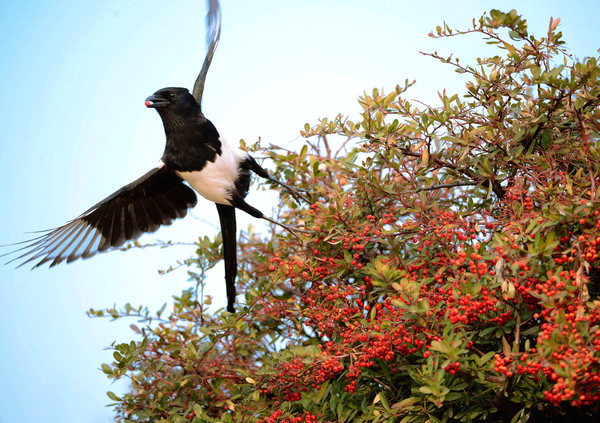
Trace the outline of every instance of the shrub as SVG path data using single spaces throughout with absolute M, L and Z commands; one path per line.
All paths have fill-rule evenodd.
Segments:
M 432 38 L 475 33 L 497 48 L 497 55 L 467 65 L 452 57 L 428 54 L 469 78 L 463 95 L 440 93 L 437 107 L 409 101 L 404 96 L 411 82 L 388 93 L 377 90 L 359 99 L 363 114 L 355 122 L 341 115 L 304 128 L 306 143 L 299 152 L 254 146 L 270 156 L 276 175 L 303 190 L 310 203 L 298 204 L 284 191 L 280 195 L 281 221 L 302 227 L 301 241 L 285 231 L 271 236 L 244 233 L 240 242 L 239 312 L 210 314 L 199 291 L 206 279 L 205 273 L 220 260 L 220 239 L 200 238 L 196 256 L 185 261 L 193 284 L 175 299 L 172 311 L 153 314 L 142 307 L 89 311 L 92 316 L 142 316 L 143 328 L 132 325 L 140 339 L 115 346 L 114 363 L 102 367 L 110 378 L 130 377 L 132 389 L 120 398 L 112 393 L 118 422 L 318 422 L 572 421 L 598 418 L 600 397 L 600 318 L 598 252 L 600 242 L 599 71 L 596 57 L 576 60 L 563 48 L 557 20 L 551 20 L 547 34 L 540 39 L 528 33 L 526 21 L 515 12 L 490 11 L 465 31 L 438 26 Z

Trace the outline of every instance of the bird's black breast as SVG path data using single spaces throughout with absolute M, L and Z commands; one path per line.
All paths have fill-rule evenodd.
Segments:
M 221 155 L 222 151 L 218 132 L 214 125 L 208 120 L 204 119 L 202 122 L 186 123 L 167 132 L 167 141 L 162 160 L 170 169 L 185 172 L 202 170 L 208 162 L 214 162 L 218 155 Z

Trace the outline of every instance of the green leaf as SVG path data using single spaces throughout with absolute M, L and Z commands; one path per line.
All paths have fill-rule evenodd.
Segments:
M 201 418 L 203 415 L 204 414 L 202 409 L 200 405 L 196 404 L 195 403 L 193 407 L 194 415 L 195 413 L 196 417 Z
M 431 388 L 426 386 L 421 386 L 420 388 L 419 386 L 419 391 L 424 394 L 432 394 L 433 392 Z
M 109 391 L 108 390 L 107 395 L 111 400 L 119 402 L 123 400 L 115 394 L 111 391 Z

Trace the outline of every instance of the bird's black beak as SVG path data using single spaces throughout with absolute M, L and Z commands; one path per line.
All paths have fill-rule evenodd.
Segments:
M 154 95 L 150 95 L 145 101 L 145 103 L 146 107 L 151 108 L 159 108 L 167 106 L 169 102 L 162 98 L 158 97 Z

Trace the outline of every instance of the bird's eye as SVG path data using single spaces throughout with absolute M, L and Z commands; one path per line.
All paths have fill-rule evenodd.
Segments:
M 176 94 L 174 93 L 170 93 L 169 96 L 169 98 L 173 100 L 174 99 L 176 98 Z

